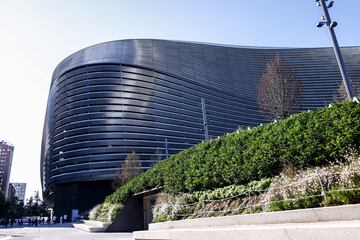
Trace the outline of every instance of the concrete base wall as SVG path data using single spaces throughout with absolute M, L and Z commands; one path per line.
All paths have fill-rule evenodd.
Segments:
M 144 219 L 143 204 L 143 200 L 142 196 L 133 196 L 123 208 L 108 228 L 107 226 L 106 232 L 130 232 L 134 231 L 143 230 L 144 228 Z
M 144 231 L 134 232 L 134 239 L 165 240 L 165 239 L 182 240 L 214 240 L 218 239 L 251 240 L 315 240 L 319 239 L 324 240 L 360 239 L 360 204 L 354 205 L 308 209 L 244 215 L 195 219 L 151 224 L 148 231 Z

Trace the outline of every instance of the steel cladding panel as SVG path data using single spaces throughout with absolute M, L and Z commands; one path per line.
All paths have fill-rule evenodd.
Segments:
M 71 182 L 111 180 L 128 153 L 135 151 L 140 157 L 141 164 L 144 169 L 149 167 L 158 148 L 165 154 L 164 141 L 169 141 L 169 154 L 174 154 L 199 142 L 204 139 L 201 98 L 205 98 L 210 138 L 222 135 L 239 127 L 256 126 L 265 121 L 259 111 L 256 101 L 256 86 L 260 81 L 267 62 L 277 55 L 281 57 L 286 65 L 292 69 L 298 79 L 302 82 L 303 90 L 298 111 L 318 108 L 333 101 L 341 79 L 332 48 L 323 48 L 295 49 L 255 48 L 160 40 L 123 40 L 99 44 L 78 51 L 61 62 L 54 71 L 49 95 L 43 134 L 41 161 L 41 167 L 43 190 L 47 195 L 49 186 Z M 360 81 L 360 47 L 348 47 L 342 49 L 350 77 L 354 81 Z

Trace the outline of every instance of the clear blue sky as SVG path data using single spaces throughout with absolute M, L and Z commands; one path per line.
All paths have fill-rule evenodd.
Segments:
M 318 29 L 314 26 L 320 19 L 322 13 L 320 8 L 316 6 L 314 0 L 223 0 L 219 1 L 211 0 L 116 0 L 0 0 L 0 22 L 1 26 L 0 49 L 0 100 L 1 104 L 0 127 L 0 138 L 12 142 L 15 146 L 15 150 L 11 180 L 28 182 L 27 198 L 35 190 L 40 190 L 40 154 L 42 129 L 49 86 L 52 72 L 58 63 L 67 56 L 80 49 L 96 43 L 118 39 L 139 38 L 151 38 L 196 41 L 249 46 L 267 46 L 306 47 L 331 46 L 326 28 Z M 360 45 L 360 18 L 358 17 L 360 6 L 360 0 L 335 0 L 335 4 L 331 11 L 332 18 L 340 23 L 336 29 L 340 45 Z

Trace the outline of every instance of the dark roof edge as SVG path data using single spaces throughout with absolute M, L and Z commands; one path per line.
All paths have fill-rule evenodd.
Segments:
M 127 41 L 148 40 L 163 41 L 176 42 L 194 44 L 204 45 L 215 46 L 223 47 L 236 48 L 257 49 L 315 49 L 332 48 L 331 46 L 327 46 L 315 47 L 317 46 L 311 47 L 281 47 L 261 46 L 237 45 L 233 44 L 226 44 L 216 43 L 206 42 L 196 41 L 180 40 L 166 39 L 146 38 L 130 38 L 128 39 L 112 40 L 91 45 L 80 50 L 79 51 L 83 50 L 84 49 L 98 45 L 114 42 L 123 41 Z M 345 48 L 360 47 L 355 45 L 350 45 L 348 46 L 340 46 L 341 48 Z

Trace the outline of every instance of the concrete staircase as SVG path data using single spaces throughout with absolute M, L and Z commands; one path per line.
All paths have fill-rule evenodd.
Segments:
M 84 220 L 83 223 L 79 223 L 73 224 L 73 227 L 78 229 L 81 230 L 89 232 L 105 232 L 107 228 L 111 223 L 107 223 L 96 221 L 88 220 Z
M 343 206 L 318 208 L 286 211 L 221 217 L 205 218 L 150 224 L 148 231 L 142 231 L 134 232 L 134 239 L 139 240 L 202 240 L 225 240 L 229 239 L 234 240 L 332 240 L 360 240 L 360 204 Z

